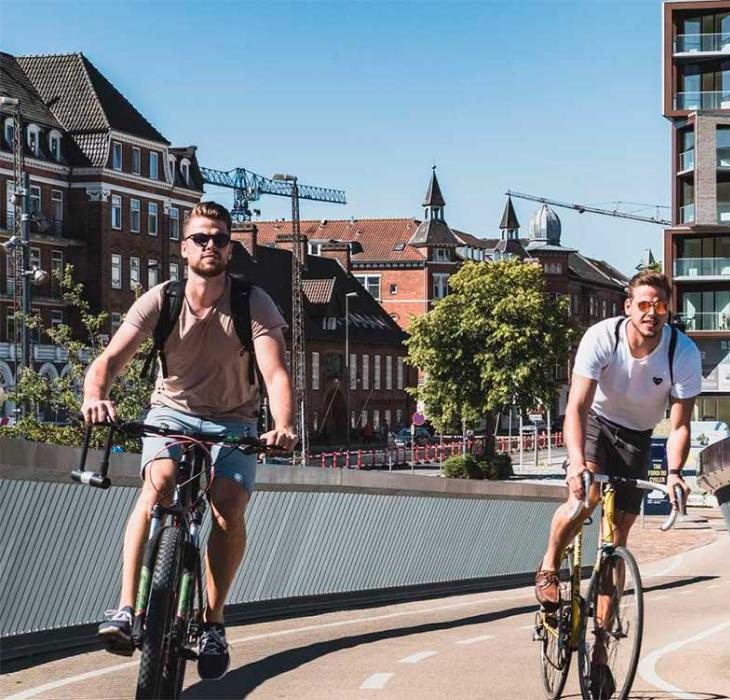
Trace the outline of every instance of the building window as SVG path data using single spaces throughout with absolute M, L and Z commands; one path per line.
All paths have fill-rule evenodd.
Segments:
M 111 216 L 111 225 L 113 229 L 122 229 L 122 199 L 120 195 L 112 195 Z
M 117 142 L 113 142 L 112 147 L 112 167 L 114 170 L 121 171 L 122 169 L 122 144 Z
M 38 157 L 39 151 L 39 138 L 40 130 L 36 125 L 30 124 L 27 129 L 27 143 L 29 148 L 34 155 Z
M 110 313 L 111 331 L 112 337 L 118 330 L 121 325 L 122 321 L 122 317 L 121 313 L 115 312 Z
M 52 277 L 51 282 L 52 286 L 57 287 L 60 283 L 60 279 L 63 275 L 64 261 L 63 251 L 57 250 L 52 250 L 51 255 L 51 269 Z
M 111 254 L 111 289 L 121 289 L 122 271 L 122 257 L 118 254 Z
M 35 268 L 40 270 L 41 266 L 41 253 L 40 248 L 34 247 L 30 249 L 30 263 L 31 269 Z
M 156 203 L 149 202 L 148 207 L 148 234 L 151 236 L 158 236 L 158 207 Z
M 308 254 L 313 255 L 319 255 L 322 244 L 317 242 L 308 242 Z
M 136 147 L 132 147 L 131 172 L 136 175 L 141 175 L 141 152 L 140 148 Z
M 380 428 L 380 412 L 378 409 L 374 409 L 373 412 L 373 429 L 375 430 L 379 430 Z
M 168 162 L 170 181 L 174 186 L 175 181 L 176 161 L 175 157 L 169 154 L 168 158 Z
M 404 357 L 397 357 L 397 389 L 402 390 L 404 387 Z
M 51 329 L 56 330 L 58 326 L 62 325 L 64 321 L 63 318 L 63 310 L 53 309 L 51 312 Z
M 601 314 L 604 319 L 608 317 L 608 303 L 605 299 L 601 301 Z
M 13 118 L 10 117 L 5 119 L 4 126 L 4 137 L 7 145 L 12 148 L 14 139 L 14 123 Z
M 134 289 L 140 285 L 140 257 L 130 257 L 130 289 Z
M 139 233 L 141 224 L 141 207 L 140 200 L 136 199 L 130 199 L 130 231 L 134 233 Z
M 402 426 L 403 422 L 403 410 L 401 409 L 397 409 L 396 412 L 396 427 Z
M 391 295 L 396 295 L 398 291 L 398 285 L 394 283 L 390 284 L 389 291 Z
M 369 355 L 363 355 L 361 360 L 362 364 L 362 390 L 369 390 Z
M 385 359 L 386 367 L 386 371 L 385 390 L 392 390 L 393 386 L 392 385 L 393 374 L 392 357 L 387 355 Z
M 64 218 L 63 201 L 63 192 L 59 190 L 52 190 L 51 195 L 51 205 L 52 211 L 51 213 L 53 225 L 53 232 L 58 235 L 60 235 L 61 231 L 60 229 Z
M 175 208 L 170 208 L 170 240 L 179 240 L 180 234 L 179 209 Z
M 30 190 L 30 214 L 40 214 L 42 206 L 41 195 L 41 190 L 39 186 L 31 185 Z
M 180 169 L 182 177 L 186 185 L 190 186 L 190 163 L 186 158 L 181 161 Z
M 596 316 L 597 314 L 597 300 L 594 296 L 590 296 L 589 301 L 589 315 L 592 316 Z
M 450 255 L 449 249 L 443 248 L 434 248 L 433 251 L 433 260 L 441 262 L 449 262 L 451 258 Z
M 158 170 L 159 162 L 159 158 L 158 153 L 154 151 L 150 151 L 149 158 L 149 178 L 155 180 L 159 179 L 159 174 Z
M 437 300 L 445 297 L 448 292 L 448 279 L 449 275 L 446 273 L 435 273 L 432 278 L 433 288 L 432 298 Z
M 14 312 L 9 308 L 11 307 L 6 307 L 6 338 L 8 342 L 15 342 L 15 317 Z
M 153 260 L 148 260 L 148 287 L 150 289 L 158 284 L 158 278 L 159 266 L 157 261 Z
M 612 305 L 612 316 L 614 316 L 614 317 L 618 315 L 618 306 L 616 302 L 613 302 Z
M 175 262 L 171 262 L 169 265 L 169 279 L 172 281 L 178 281 L 180 278 L 179 263 Z
M 61 136 L 57 131 L 52 131 L 49 136 L 49 146 L 50 152 L 53 158 L 56 162 L 60 162 L 61 158 Z
M 380 390 L 381 386 L 381 359 L 380 355 L 375 355 L 374 358 L 373 368 L 374 380 L 374 390 Z
M 361 284 L 371 295 L 375 299 L 379 301 L 380 299 L 380 275 L 355 275 L 356 278 Z
M 357 354 L 350 354 L 349 359 L 349 382 L 350 390 L 357 390 Z
M 312 386 L 312 390 L 319 390 L 320 386 L 320 373 L 319 352 L 312 352 L 311 366 Z

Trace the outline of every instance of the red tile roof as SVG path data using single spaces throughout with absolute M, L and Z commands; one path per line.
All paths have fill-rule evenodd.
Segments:
M 327 279 L 303 279 L 303 292 L 310 303 L 315 304 L 327 304 L 330 302 L 335 283 L 335 278 Z
M 311 220 L 301 221 L 301 232 L 311 241 L 358 241 L 362 246 L 364 252 L 353 254 L 352 259 L 353 263 L 372 262 L 424 261 L 424 257 L 421 252 L 407 244 L 420 222 L 412 218 L 398 218 L 394 219 L 333 220 Z M 255 221 L 258 230 L 257 239 L 260 246 L 273 243 L 277 235 L 291 233 L 291 224 L 287 221 Z M 402 246 L 401 250 L 394 249 Z

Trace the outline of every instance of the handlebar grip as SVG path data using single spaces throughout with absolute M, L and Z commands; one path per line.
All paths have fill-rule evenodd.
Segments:
M 683 491 L 680 486 L 676 485 L 674 487 L 674 492 L 677 504 L 677 508 L 680 515 L 685 516 L 686 514 L 686 504 Z
M 591 471 L 585 470 L 582 474 L 583 485 L 584 491 L 584 504 L 585 508 L 589 508 L 590 506 L 589 488 L 593 480 L 593 475 Z
M 71 479 L 80 484 L 102 489 L 108 489 L 111 484 L 110 477 L 88 471 L 75 470 L 71 472 Z
M 673 527 L 679 515 L 686 515 L 686 505 L 684 497 L 684 493 L 678 485 L 675 485 L 674 490 L 677 506 L 672 508 L 670 515 L 668 517 L 660 527 L 661 531 L 667 531 Z

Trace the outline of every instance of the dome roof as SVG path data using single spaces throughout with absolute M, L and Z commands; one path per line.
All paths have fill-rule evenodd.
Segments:
M 528 226 L 529 238 L 532 240 L 544 240 L 553 245 L 560 245 L 561 231 L 561 223 L 559 218 L 555 212 L 547 205 L 543 204 L 530 218 Z

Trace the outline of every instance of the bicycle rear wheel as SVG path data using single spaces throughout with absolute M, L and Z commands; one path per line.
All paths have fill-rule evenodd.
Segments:
M 572 582 L 573 560 L 572 551 L 567 551 L 563 558 L 559 572 L 560 580 L 560 603 L 558 608 L 553 614 L 542 611 L 537 612 L 536 631 L 541 644 L 541 676 L 544 694 L 548 700 L 556 700 L 560 698 L 566 682 L 570 666 L 571 657 L 572 599 Z
M 583 698 L 590 700 L 626 699 L 631 689 L 639 660 L 643 630 L 643 590 L 638 566 L 634 558 L 626 548 L 619 546 L 604 554 L 598 571 L 592 577 L 583 613 L 579 650 L 579 674 Z
M 184 538 L 182 531 L 176 527 L 169 527 L 162 532 L 155 564 L 146 616 L 145 633 L 139 672 L 136 696 L 137 700 L 149 700 L 153 698 L 175 698 L 178 693 L 178 680 L 180 647 L 174 643 L 175 607 L 182 567 Z

